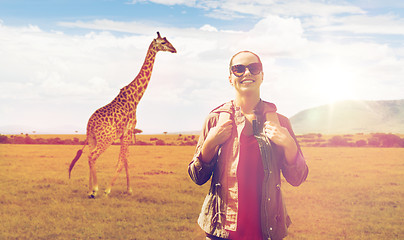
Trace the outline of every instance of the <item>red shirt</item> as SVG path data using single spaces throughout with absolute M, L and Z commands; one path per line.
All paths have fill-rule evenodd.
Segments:
M 258 240 L 262 239 L 260 206 L 261 206 L 262 185 L 264 174 L 261 156 L 258 143 L 254 135 L 248 136 L 241 134 L 240 141 L 240 153 L 237 171 L 237 178 L 239 190 L 238 193 L 238 206 L 237 229 L 235 232 L 231 232 L 229 238 L 233 240 L 251 239 Z

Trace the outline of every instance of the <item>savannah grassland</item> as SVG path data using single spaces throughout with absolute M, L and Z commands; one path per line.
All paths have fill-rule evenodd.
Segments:
M 193 155 L 194 146 L 130 146 L 130 164 L 133 195 L 125 195 L 126 183 L 124 170 L 120 175 L 109 197 L 103 197 L 101 191 L 106 187 L 114 172 L 119 152 L 119 146 L 113 145 L 97 160 L 97 168 L 101 194 L 95 199 L 87 199 L 88 174 L 87 147 L 73 170 L 71 179 L 68 178 L 68 167 L 80 146 L 76 145 L 22 145 L 0 144 L 0 239 L 204 239 L 203 234 L 197 226 L 196 221 L 209 184 L 198 186 L 188 178 L 187 167 Z M 290 186 L 284 182 L 282 187 L 288 211 L 293 221 L 287 239 L 305 239 L 309 240 L 340 239 L 404 239 L 404 184 L 404 148 L 322 148 L 304 147 L 303 149 L 310 171 L 307 181 L 297 188 Z

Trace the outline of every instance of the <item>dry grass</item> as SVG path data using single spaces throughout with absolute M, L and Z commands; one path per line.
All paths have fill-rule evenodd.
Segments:
M 127 195 L 123 193 L 126 189 L 126 181 L 122 171 L 109 198 L 87 199 L 88 169 L 85 153 L 72 171 L 72 179 L 68 179 L 68 166 L 80 146 L 42 145 L 8 145 L 0 145 L 0 239 L 203 239 L 203 235 L 196 225 L 196 220 L 204 197 L 208 189 L 208 183 L 201 187 L 194 184 L 188 177 L 187 166 L 193 155 L 194 147 L 158 146 L 130 146 L 133 195 Z M 293 221 L 288 239 L 402 239 L 404 235 L 402 225 L 404 190 L 404 149 L 344 148 L 303 148 L 310 170 L 308 181 L 298 188 L 283 184 L 283 189 L 289 213 Z M 102 189 L 106 187 L 114 172 L 120 146 L 111 146 L 100 158 L 97 163 L 99 182 Z
M 289 211 L 293 221 L 289 239 L 383 239 L 403 239 L 404 235 L 403 222 L 404 211 L 403 207 L 404 191 L 403 185 L 404 181 L 404 149 L 400 148 L 383 149 L 379 148 L 303 148 L 310 170 L 308 180 L 297 189 L 284 183 L 283 187 Z
M 126 189 L 126 182 L 123 171 L 109 198 L 100 197 L 94 200 L 87 199 L 88 169 L 85 153 L 72 171 L 72 180 L 68 179 L 68 166 L 79 146 L 43 145 L 0 145 L 0 175 L 2 180 L 0 190 L 0 239 L 158 239 L 184 239 L 190 239 L 198 230 L 195 221 L 204 193 L 190 181 L 186 172 L 188 162 L 193 151 L 193 147 L 160 147 L 156 146 L 130 147 L 133 156 L 131 166 L 134 194 L 130 196 L 123 193 Z M 105 189 L 113 174 L 120 146 L 111 146 L 98 160 L 97 164 L 100 187 Z

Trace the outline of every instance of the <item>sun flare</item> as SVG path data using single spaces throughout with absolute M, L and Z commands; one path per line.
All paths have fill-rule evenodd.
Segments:
M 323 100 L 323 102 L 334 102 L 342 100 L 346 100 L 355 99 L 355 95 L 354 76 L 353 71 L 349 67 L 338 64 L 332 64 L 330 65 L 325 65 L 322 67 L 317 68 L 313 75 L 313 79 L 314 83 L 312 87 L 315 92 L 314 94 Z

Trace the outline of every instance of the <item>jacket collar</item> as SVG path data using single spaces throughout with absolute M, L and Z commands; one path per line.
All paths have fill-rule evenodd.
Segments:
M 275 104 L 261 100 L 260 101 L 257 105 L 256 110 L 255 108 L 256 114 L 264 114 L 268 112 L 276 112 L 277 110 L 277 108 Z M 230 100 L 232 101 L 227 102 L 212 110 L 212 113 L 218 113 L 225 112 L 230 114 L 234 114 L 235 111 L 238 110 L 234 103 L 234 100 Z

